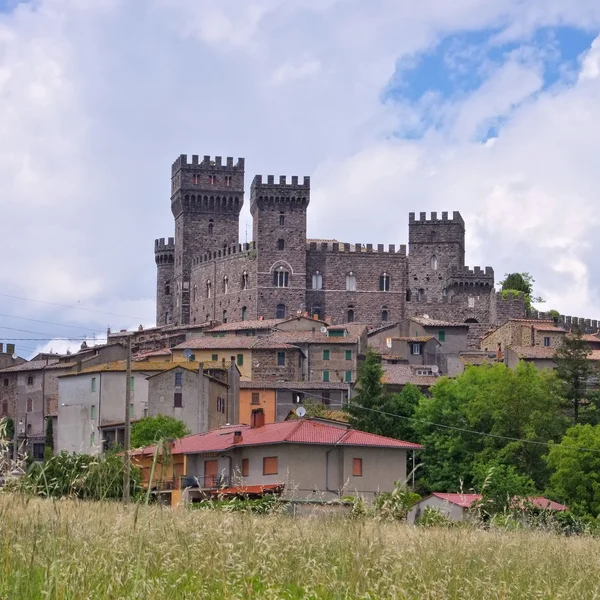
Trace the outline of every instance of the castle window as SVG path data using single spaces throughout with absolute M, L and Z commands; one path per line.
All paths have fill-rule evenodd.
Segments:
M 315 290 L 321 290 L 323 286 L 323 282 L 322 275 L 318 270 L 312 277 L 312 288 Z
M 420 288 L 417 293 L 417 301 L 424 301 L 425 297 L 425 293 L 423 288 Z
M 206 284 L 206 297 L 209 298 L 211 297 L 211 293 L 212 285 L 209 279 Z
M 278 304 L 276 308 L 276 318 L 281 319 L 285 318 L 286 316 L 286 308 L 285 304 Z
M 243 271 L 242 276 L 242 290 L 247 290 L 248 288 L 248 275 L 247 271 Z
M 166 296 L 169 296 L 170 294 L 170 285 L 166 284 L 165 287 L 164 291 Z
M 438 264 L 437 257 L 434 255 L 431 257 L 430 264 L 432 270 L 437 270 L 438 268 Z
M 407 289 L 406 292 L 406 301 L 409 302 L 411 301 L 412 293 L 410 289 Z
M 354 322 L 355 316 L 355 314 L 354 309 L 350 308 L 347 312 L 347 322 L 352 323 L 350 322 Z
M 241 309 L 241 320 L 244 321 L 247 319 L 247 307 L 245 306 L 244 305 Z
M 223 310 L 222 317 L 222 321 L 223 323 L 227 323 L 228 315 L 227 310 Z
M 430 235 L 431 244 L 436 242 L 436 231 L 432 231 Z
M 197 287 L 198 286 L 194 285 L 193 290 L 193 302 L 196 303 L 197 299 Z
M 216 175 L 209 175 L 208 177 L 210 186 L 211 185 L 216 185 L 217 180 Z
M 386 273 L 385 272 L 380 276 L 379 287 L 380 291 L 390 291 L 390 276 Z
M 277 243 L 278 249 L 279 250 L 284 250 L 285 244 L 284 239 L 280 238 Z
M 225 177 L 225 186 L 230 187 L 231 187 L 232 183 L 232 176 L 228 175 L 226 176 Z
M 8 378 L 4 378 L 4 385 L 6 388 L 9 384 L 9 382 Z
M 214 230 L 214 225 L 212 220 L 210 220 L 208 226 L 208 234 L 213 234 Z
M 274 272 L 274 287 L 288 287 L 289 283 L 289 273 L 281 267 L 278 268 L 280 269 Z
M 385 307 L 382 309 L 381 316 L 381 321 L 385 322 L 388 321 L 388 311 Z
M 470 308 L 474 308 L 475 306 L 475 297 L 473 296 L 468 296 L 468 307 Z
M 224 276 L 223 281 L 223 293 L 226 294 L 228 293 L 228 277 L 226 276 Z
M 195 185 L 196 185 L 200 184 L 200 175 L 198 174 L 193 174 L 192 177 L 192 184 Z
M 27 398 L 26 410 L 28 413 L 33 411 L 33 402 L 31 398 Z
M 34 381 L 34 380 L 33 376 L 29 376 L 27 380 L 27 385 L 33 385 Z
M 351 272 L 347 274 L 346 279 L 346 290 L 349 291 L 356 291 L 356 277 L 353 272 Z
M 279 224 L 280 226 L 284 226 L 285 224 L 285 216 L 283 212 L 280 212 L 279 219 Z

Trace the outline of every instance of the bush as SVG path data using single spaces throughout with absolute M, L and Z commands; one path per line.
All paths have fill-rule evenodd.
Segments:
M 437 508 L 429 506 L 424 509 L 423 513 L 416 522 L 417 525 L 427 527 L 450 527 L 455 525 L 454 521 L 445 515 Z

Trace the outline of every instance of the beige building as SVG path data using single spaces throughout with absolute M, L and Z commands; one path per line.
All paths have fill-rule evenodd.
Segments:
M 259 494 L 269 490 L 281 490 L 287 498 L 332 499 L 356 493 L 368 498 L 379 492 L 392 490 L 396 481 L 404 481 L 406 477 L 407 454 L 421 449 L 421 445 L 353 430 L 347 424 L 305 419 L 265 424 L 262 411 L 255 411 L 251 426 L 232 425 L 214 430 L 203 435 L 190 436 L 174 441 L 171 452 L 174 459 L 184 456 L 179 477 L 150 484 L 157 491 L 166 490 L 172 503 L 178 503 L 180 498 L 192 501 L 221 494 Z M 144 469 L 148 469 L 153 451 L 153 447 L 134 454 L 133 459 Z

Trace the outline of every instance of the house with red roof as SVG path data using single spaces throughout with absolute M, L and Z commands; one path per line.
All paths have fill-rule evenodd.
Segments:
M 423 514 L 426 508 L 431 508 L 436 509 L 447 517 L 455 521 L 464 521 L 468 519 L 470 510 L 484 497 L 480 494 L 470 493 L 433 493 L 415 504 L 408 514 L 407 519 L 408 523 L 415 523 Z M 542 497 L 531 497 L 519 500 L 518 505 L 523 507 L 526 505 L 530 505 L 539 510 L 546 510 L 560 512 L 567 511 L 569 507 Z
M 155 449 L 150 447 L 132 453 L 132 461 L 142 469 L 142 482 L 165 499 L 171 505 L 218 496 L 255 496 L 270 492 L 281 493 L 288 498 L 308 498 L 328 500 L 356 493 L 368 498 L 379 492 L 393 490 L 395 480 L 405 480 L 408 454 L 423 448 L 417 444 L 355 430 L 345 423 L 305 418 L 281 422 L 265 424 L 263 411 L 254 411 L 251 425 L 228 425 L 201 434 L 191 435 L 174 441 L 171 446 L 169 463 L 155 469 L 154 481 L 149 481 Z

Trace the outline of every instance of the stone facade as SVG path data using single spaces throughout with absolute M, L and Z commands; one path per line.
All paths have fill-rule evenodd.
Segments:
M 189 160 L 182 154 L 172 167 L 172 208 L 175 219 L 175 237 L 156 240 L 157 284 L 157 326 L 171 323 L 178 325 L 279 318 L 301 314 L 316 315 L 333 323 L 398 321 L 412 315 L 425 315 L 442 320 L 478 323 L 502 323 L 509 317 L 523 317 L 526 311 L 523 298 L 504 299 L 495 293 L 493 268 L 465 267 L 465 224 L 460 213 L 409 214 L 408 251 L 404 245 L 390 246 L 307 239 L 307 212 L 310 201 L 310 178 L 255 176 L 251 186 L 251 207 L 254 241 L 243 244 L 238 243 L 239 213 L 243 204 L 244 184 L 244 158 L 234 164 L 230 157 L 224 166 L 220 157 Z

